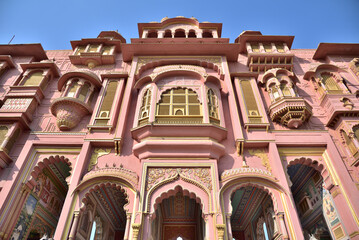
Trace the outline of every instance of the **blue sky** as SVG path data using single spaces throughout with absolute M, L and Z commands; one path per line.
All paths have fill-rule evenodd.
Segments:
M 173 17 L 178 16 L 195 17 L 200 21 L 218 22 L 223 23 L 222 32 L 222 37 L 229 38 L 231 43 L 243 30 L 258 30 L 267 35 L 295 35 L 293 48 L 301 48 L 314 49 L 321 42 L 359 43 L 359 0 L 303 0 L 299 1 L 285 0 L 244 0 L 230 1 L 226 0 L 212 1 L 179 0 L 181 1 L 161 0 L 134 1 L 112 0 L 93 1 L 77 0 L 68 1 L 62 0 L 0 0 L 0 44 L 7 44 L 14 34 L 13 44 L 28 43 L 41 43 L 45 50 L 62 49 L 71 49 L 70 41 L 85 38 L 95 38 L 102 30 L 118 30 L 129 43 L 131 38 L 138 38 L 137 23 L 141 22 L 160 21 L 164 16 Z

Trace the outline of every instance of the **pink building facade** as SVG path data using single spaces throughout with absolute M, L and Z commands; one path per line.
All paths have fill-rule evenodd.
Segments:
M 128 42 L 116 31 L 103 31 L 97 37 L 71 41 L 72 50 L 44 50 L 40 44 L 0 45 L 0 240 L 32 239 L 79 240 L 161 240 L 234 239 L 238 240 L 291 239 L 359 239 L 359 44 L 321 43 L 317 49 L 291 49 L 294 36 L 263 35 L 258 31 L 243 31 L 233 44 L 221 36 L 222 23 L 198 22 L 196 18 L 175 17 L 155 22 L 138 24 L 139 37 Z

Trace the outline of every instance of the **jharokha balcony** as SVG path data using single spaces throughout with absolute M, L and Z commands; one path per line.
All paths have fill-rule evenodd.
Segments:
M 65 131 L 69 130 L 77 126 L 84 116 L 88 114 L 92 113 L 92 109 L 91 104 L 93 98 L 96 90 L 101 86 L 101 80 L 95 75 L 89 72 L 85 71 L 75 71 L 73 72 L 69 72 L 65 74 L 59 79 L 58 84 L 58 88 L 61 92 L 61 96 L 53 101 L 51 105 L 51 112 L 57 119 L 57 124 L 60 130 Z
M 291 97 L 287 98 L 283 98 L 271 104 L 269 108 L 269 114 L 272 120 L 280 123 L 290 128 L 297 128 L 301 126 L 312 114 L 312 107 L 303 99 L 299 97 Z

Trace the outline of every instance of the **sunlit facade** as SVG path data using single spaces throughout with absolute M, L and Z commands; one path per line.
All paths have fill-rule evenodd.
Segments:
M 139 37 L 128 42 L 116 31 L 103 31 L 97 37 L 71 41 L 72 50 L 43 50 L 41 44 L 0 45 L 0 240 L 40 239 L 73 240 L 215 240 L 326 239 L 359 239 L 359 44 L 321 43 L 317 49 L 292 49 L 293 36 L 262 35 L 260 31 L 243 31 L 233 43 L 222 37 L 222 23 L 199 22 L 196 18 L 174 17 L 155 22 L 138 24 Z

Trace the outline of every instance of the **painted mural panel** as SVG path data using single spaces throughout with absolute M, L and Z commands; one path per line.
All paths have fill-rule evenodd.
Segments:
M 33 215 L 38 201 L 34 196 L 30 194 L 22 210 L 19 218 L 11 237 L 11 240 L 17 240 L 24 239 L 28 228 L 30 226 Z
M 325 219 L 327 223 L 327 225 L 330 230 L 332 237 L 336 239 L 342 239 L 347 236 L 346 232 L 343 225 L 342 226 L 341 221 L 336 209 L 335 204 L 331 195 L 328 190 L 324 189 L 323 190 L 323 211 Z

